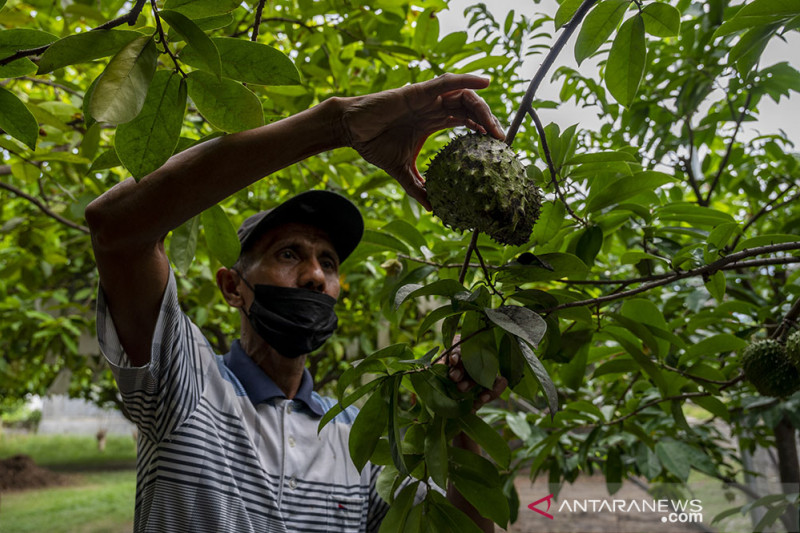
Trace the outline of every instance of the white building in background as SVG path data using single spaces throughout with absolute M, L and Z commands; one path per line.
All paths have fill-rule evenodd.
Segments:
M 42 398 L 41 403 L 42 416 L 38 429 L 38 434 L 74 434 L 95 436 L 100 431 L 105 430 L 108 435 L 131 435 L 136 427 L 130 422 L 118 411 L 114 409 L 102 409 L 91 403 L 81 399 L 72 399 L 63 395 L 53 395 Z

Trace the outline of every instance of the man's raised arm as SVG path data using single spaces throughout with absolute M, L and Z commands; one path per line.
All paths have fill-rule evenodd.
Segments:
M 102 288 L 121 342 L 132 364 L 140 366 L 149 362 L 152 336 L 160 302 L 170 274 L 163 241 L 169 231 L 232 194 L 271 173 L 315 154 L 341 146 L 352 146 L 368 161 L 382 168 L 398 181 L 410 195 L 429 208 L 423 182 L 416 166 L 416 157 L 428 136 L 442 129 L 462 125 L 503 138 L 503 132 L 486 104 L 472 90 L 486 87 L 489 80 L 469 75 L 445 75 L 429 81 L 375 94 L 350 98 L 332 98 L 311 109 L 263 127 L 214 139 L 175 155 L 159 169 L 137 182 L 131 178 L 119 183 L 87 206 L 85 215 L 90 228 Z

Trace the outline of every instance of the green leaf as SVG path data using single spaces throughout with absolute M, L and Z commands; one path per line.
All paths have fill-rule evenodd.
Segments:
M 397 496 L 383 519 L 378 533 L 395 533 L 403 531 L 409 514 L 413 505 L 419 482 L 415 482 L 410 484 L 403 488 Z
M 636 463 L 645 479 L 652 480 L 662 472 L 662 465 L 657 456 L 648 446 L 641 442 L 637 455 L 637 459 Z
M 485 331 L 476 335 L 472 335 L 485 326 L 477 312 L 469 312 L 465 314 L 462 336 L 464 338 L 471 337 L 460 345 L 461 349 L 461 359 L 468 374 L 476 383 L 487 389 L 492 389 L 499 370 L 499 362 L 496 350 L 494 335 L 491 331 Z
M 486 316 L 494 323 L 506 331 L 524 340 L 536 349 L 547 330 L 547 325 L 544 319 L 539 315 L 533 311 L 524 307 L 511 305 L 507 305 L 494 309 L 485 309 Z
M 653 171 L 642 171 L 630 176 L 626 176 L 614 181 L 602 189 L 596 192 L 593 190 L 590 194 L 588 203 L 586 208 L 587 212 L 594 212 L 609 206 L 621 203 L 626 200 L 648 191 L 652 191 L 665 184 L 674 182 L 675 178 L 664 173 Z
M 397 251 L 404 254 L 408 254 L 409 252 L 407 245 L 395 237 L 386 233 L 367 229 L 364 233 L 362 240 L 364 242 L 378 245 L 394 251 Z
M 734 252 L 776 244 L 789 243 L 798 241 L 798 236 L 790 234 L 766 234 L 740 241 L 734 250 Z
M 195 216 L 187 221 L 172 232 L 169 251 L 170 258 L 180 272 L 187 273 L 195 254 L 200 224 L 200 216 Z
M 136 179 L 142 178 L 160 167 L 170 158 L 179 140 L 186 106 L 187 91 L 185 81 L 173 71 L 162 70 L 157 72 L 150 84 L 144 104 L 140 112 L 134 119 L 119 126 L 115 138 L 115 147 L 121 162 Z
M 511 264 L 503 267 L 498 271 L 497 280 L 506 283 L 520 283 L 538 281 L 545 281 L 561 279 L 584 279 L 589 268 L 575 255 L 563 253 L 551 253 L 538 256 L 541 261 L 551 266 L 552 270 L 533 264 L 524 266 Z
M 89 174 L 97 171 L 104 170 L 118 166 L 122 164 L 117 154 L 115 149 L 109 149 L 95 158 L 89 170 Z
M 432 371 L 412 372 L 409 377 L 416 393 L 420 398 L 425 406 L 438 415 L 447 418 L 455 418 L 463 416 L 469 413 L 471 409 L 471 402 L 463 400 L 460 401 L 452 397 L 448 392 L 448 388 L 455 390 L 454 384 L 448 383 L 446 378 L 440 378 Z
M 578 240 L 576 247 L 576 254 L 587 266 L 591 267 L 594 263 L 596 257 L 603 245 L 603 232 L 601 226 L 593 225 L 585 228 L 582 232 Z
M 337 398 L 342 399 L 347 387 L 360 377 L 366 373 L 386 373 L 386 363 L 380 359 L 375 359 L 367 358 L 356 362 L 342 374 L 336 384 Z
M 473 61 L 454 70 L 455 73 L 474 73 L 478 71 L 482 71 L 493 68 L 504 67 L 510 62 L 511 58 L 506 56 L 500 56 L 488 55 L 484 57 Z
M 601 163 L 622 161 L 625 162 L 635 162 L 637 161 L 633 154 L 623 151 L 606 151 L 602 152 L 599 152 L 580 154 L 571 158 L 564 163 L 565 166 L 572 165 L 579 165 L 589 163 Z
M 421 338 L 435 323 L 447 317 L 463 313 L 465 311 L 456 309 L 450 304 L 437 308 L 426 315 L 419 328 L 417 334 L 417 339 Z
M 22 142 L 33 150 L 36 150 L 36 144 L 39 132 L 39 125 L 33 114 L 19 98 L 11 92 L 4 88 L 0 87 L 0 127 L 8 134 Z
M 646 47 L 644 27 L 644 23 L 641 16 L 637 14 L 623 23 L 615 38 L 610 51 L 604 75 L 607 88 L 617 101 L 624 106 L 628 107 L 633 101 L 644 74 L 646 59 Z
M 530 368 L 534 376 L 545 394 L 550 412 L 552 418 L 559 409 L 558 396 L 555 386 L 547 371 L 544 367 L 541 362 L 527 344 L 518 338 L 518 345 Z
M 414 30 L 413 41 L 414 47 L 422 52 L 426 52 L 432 48 L 438 42 L 440 27 L 439 21 L 435 9 L 429 8 L 423 11 L 417 18 Z
M 208 35 L 191 20 L 179 12 L 167 10 L 163 10 L 159 13 L 162 19 L 166 20 L 170 27 L 183 37 L 188 45 L 192 46 L 193 50 L 197 53 L 199 61 L 203 62 L 205 67 L 219 79 L 221 76 L 221 61 L 219 51 Z
M 395 219 L 381 229 L 382 232 L 391 234 L 406 242 L 417 250 L 421 250 L 423 247 L 427 247 L 427 242 L 418 229 L 404 220 L 400 219 Z
M 690 359 L 703 355 L 708 356 L 719 353 L 734 352 L 744 348 L 749 343 L 745 340 L 730 334 L 718 334 L 706 338 L 688 347 L 685 352 L 684 357 Z
M 725 421 L 730 422 L 730 412 L 727 406 L 719 399 L 713 396 L 708 396 L 706 397 L 700 397 L 692 398 L 691 401 L 712 414 L 719 417 Z
M 536 242 L 540 244 L 544 244 L 550 242 L 563 225 L 566 217 L 566 209 L 564 205 L 559 199 L 555 201 L 546 203 L 542 206 L 539 220 L 535 224 L 533 230 L 533 235 Z
M 240 243 L 236 231 L 234 227 L 223 210 L 218 204 L 202 212 L 201 216 L 206 242 L 211 253 L 221 264 L 228 267 L 232 266 L 238 258 L 240 251 Z
M 507 468 L 509 465 L 511 454 L 508 444 L 500 435 L 497 431 L 488 424 L 479 416 L 475 414 L 469 414 L 458 420 L 462 430 L 496 461 L 502 468 Z
M 380 378 L 371 381 L 363 385 L 347 396 L 327 411 L 318 424 L 318 433 L 333 419 L 360 398 L 364 395 L 383 383 L 384 379 Z
M 164 5 L 164 9 L 175 11 L 193 19 L 205 18 L 230 12 L 238 7 L 242 3 L 238 0 L 167 0 Z
M 559 29 L 572 19 L 579 6 L 581 5 L 583 0 L 564 0 L 560 5 L 557 11 L 554 19 L 555 29 Z
M 97 83 L 92 93 L 89 109 L 92 116 L 97 121 L 116 125 L 130 121 L 138 115 L 144 104 L 149 85 L 155 73 L 158 54 L 153 38 L 145 35 L 135 39 L 123 47 L 110 61 Z
M 12 78 L 29 75 L 36 72 L 37 68 L 36 64 L 27 58 L 22 58 L 5 65 L 0 65 L 0 78 Z
M 137 31 L 119 30 L 95 30 L 86 32 L 70 35 L 55 42 L 43 53 L 38 64 L 38 74 L 45 74 L 69 65 L 87 62 L 115 54 L 122 48 L 143 35 Z
M 707 241 L 709 244 L 717 249 L 721 249 L 725 247 L 733 236 L 735 234 L 741 234 L 741 229 L 738 223 L 732 222 L 727 223 L 723 223 L 714 228 L 709 234 Z
M 463 285 L 452 279 L 440 279 L 428 285 L 410 284 L 400 287 L 395 296 L 394 306 L 396 310 L 406 299 L 432 295 L 446 296 L 451 298 L 458 294 L 467 292 Z
M 685 222 L 694 226 L 710 226 L 715 227 L 724 223 L 731 223 L 735 222 L 731 215 L 711 208 L 680 202 L 666 205 L 655 210 L 655 214 L 660 220 L 665 221 Z
M 712 38 L 715 38 L 733 33 L 743 29 L 775 23 L 787 22 L 800 14 L 800 8 L 795 1 L 777 0 L 756 0 L 752 2 L 744 3 L 734 17 L 725 21 L 715 32 Z
M 425 437 L 424 451 L 426 465 L 430 476 L 437 485 L 442 488 L 447 488 L 448 465 L 447 442 L 445 431 L 445 419 L 439 416 L 435 416 L 432 422 L 428 425 Z
M 392 459 L 395 466 L 401 474 L 408 475 L 408 470 L 406 466 L 402 455 L 401 446 L 402 440 L 400 430 L 400 423 L 399 414 L 400 408 L 398 404 L 399 387 L 402 376 L 391 377 L 386 385 L 389 398 L 388 429 L 388 438 Z
M 482 530 L 465 514 L 450 503 L 446 498 L 436 491 L 429 491 L 427 497 L 430 504 L 428 508 L 428 513 L 426 517 L 426 526 L 431 533 L 481 533 Z
M 264 125 L 264 116 L 261 103 L 256 95 L 241 84 L 229 79 L 218 79 L 213 75 L 205 71 L 197 70 L 188 74 L 188 93 L 200 113 L 211 125 L 220 130 L 233 133 L 258 127 Z
M 0 31 L 0 59 L 10 56 L 21 50 L 36 48 L 47 45 L 57 40 L 57 36 L 47 32 L 33 29 L 17 28 L 11 28 Z
M 718 303 L 722 303 L 724 298 L 726 286 L 726 279 L 723 271 L 718 271 L 709 277 L 705 284 L 707 289 L 711 295 Z
M 509 516 L 508 501 L 500 488 L 487 488 L 484 484 L 465 477 L 462 477 L 453 472 L 452 477 L 453 483 L 460 494 L 483 516 L 492 520 L 503 528 L 507 528 Z
M 607 489 L 609 494 L 612 495 L 618 491 L 621 487 L 622 482 L 623 470 L 624 470 L 619 448 L 615 446 L 609 449 L 605 465 L 605 472 Z
M 619 357 L 603 363 L 594 370 L 592 377 L 595 378 L 608 374 L 629 373 L 639 370 L 639 365 L 632 359 L 625 357 Z
M 657 2 L 648 3 L 642 10 L 641 13 L 647 33 L 659 37 L 670 37 L 678 35 L 680 30 L 680 12 L 674 7 L 666 3 Z
M 688 445 L 682 443 L 669 438 L 659 440 L 656 444 L 655 451 L 657 456 L 666 469 L 678 477 L 680 480 L 685 482 L 688 478 L 690 472 L 691 466 L 689 459 L 689 455 L 687 451 Z
M 375 392 L 366 402 L 353 423 L 348 441 L 350 454 L 354 464 L 360 473 L 374 452 L 378 440 L 387 426 L 387 420 L 389 413 L 387 402 L 380 392 Z
M 629 0 L 603 0 L 594 7 L 585 18 L 582 25 L 576 41 L 574 53 L 578 64 L 593 54 L 603 45 L 618 26 L 630 4 Z
M 760 60 L 761 56 L 770 40 L 776 33 L 781 25 L 773 24 L 763 27 L 756 27 L 749 30 L 743 35 L 729 53 L 729 63 L 736 63 L 736 67 L 741 76 L 744 78 L 753 70 Z
M 222 76 L 250 84 L 271 86 L 300 84 L 300 75 L 292 61 L 283 53 L 276 49 L 264 44 L 240 39 L 225 37 L 217 37 L 211 39 L 219 52 L 220 57 L 224 59 L 222 63 Z M 204 67 L 204 62 L 193 46 L 187 46 L 181 52 L 180 59 L 193 67 L 200 68 Z

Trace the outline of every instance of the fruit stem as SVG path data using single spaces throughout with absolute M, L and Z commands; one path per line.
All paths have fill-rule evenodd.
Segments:
M 469 245 L 466 252 L 466 256 L 459 275 L 459 283 L 463 284 L 465 279 L 468 268 L 473 250 L 475 250 L 477 243 L 478 237 L 480 233 L 479 231 L 474 231 Z

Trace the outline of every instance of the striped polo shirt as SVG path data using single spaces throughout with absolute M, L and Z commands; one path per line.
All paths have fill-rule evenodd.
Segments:
M 349 432 L 357 411 L 349 407 L 317 434 L 320 417 L 337 402 L 313 392 L 311 376 L 306 369 L 298 395 L 291 401 L 244 352 L 237 341 L 227 356 L 216 355 L 204 335 L 179 308 L 174 275 L 171 271 L 154 333 L 150 364 L 133 368 L 120 343 L 101 289 L 98 298 L 97 329 L 101 349 L 112 368 L 127 412 L 139 429 L 134 530 L 138 532 L 365 532 L 377 531 L 388 507 L 374 489 L 379 467 L 368 464 L 359 474 L 348 453 Z

